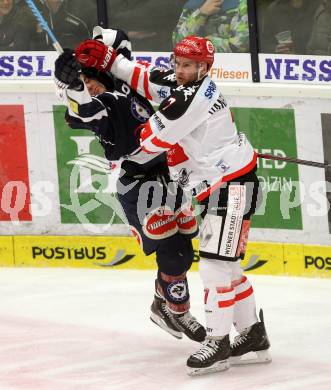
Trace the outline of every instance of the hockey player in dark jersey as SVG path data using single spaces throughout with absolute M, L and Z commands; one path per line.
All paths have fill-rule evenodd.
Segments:
M 140 135 L 141 146 L 148 156 L 166 151 L 171 176 L 201 204 L 203 222 L 201 227 L 200 248 L 200 273 L 205 289 L 206 339 L 201 348 L 187 360 L 188 374 L 195 375 L 228 369 L 230 364 L 237 365 L 256 363 L 266 363 L 271 361 L 268 351 L 270 344 L 265 330 L 262 309 L 258 320 L 253 288 L 240 266 L 240 260 L 244 257 L 250 225 L 250 219 L 256 208 L 259 184 L 256 175 L 256 153 L 244 134 L 238 133 L 227 102 L 218 86 L 208 77 L 208 71 L 214 62 L 214 48 L 212 42 L 205 38 L 189 36 L 177 44 L 174 50 L 175 63 L 174 70 L 145 67 L 124 58 L 113 49 L 100 42 L 84 41 L 76 50 L 77 60 L 83 64 L 91 64 L 98 69 L 109 70 L 144 96 L 160 104 L 158 111 L 147 121 Z M 230 346 L 229 335 L 233 324 L 239 334 Z
M 164 152 L 155 158 L 146 157 L 146 153 L 139 151 L 139 138 L 136 133 L 136 129 L 147 121 L 154 111 L 148 100 L 138 94 L 124 82 L 116 79 L 110 75 L 91 68 L 83 68 L 77 64 L 72 50 L 66 48 L 64 53 L 56 60 L 55 67 L 56 83 L 67 104 L 66 119 L 71 128 L 84 128 L 93 131 L 103 147 L 107 159 L 121 165 L 121 172 L 117 185 L 118 197 L 127 218 L 130 228 L 146 255 L 156 252 L 158 271 L 155 288 L 155 294 L 151 309 L 151 320 L 177 338 L 182 338 L 182 333 L 193 340 L 202 342 L 206 334 L 205 330 L 190 313 L 189 291 L 186 274 L 192 263 L 194 254 L 191 240 L 197 233 L 198 229 L 196 220 L 185 201 L 181 190 L 167 190 L 171 185 Z M 118 47 L 118 51 L 130 58 L 129 44 L 123 37 L 119 39 L 118 34 L 114 34 L 112 43 Z

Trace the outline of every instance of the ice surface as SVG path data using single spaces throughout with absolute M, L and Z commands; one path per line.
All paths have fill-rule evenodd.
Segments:
M 12 269 L 0 268 L 0 390 L 26 389 L 33 390 L 109 390 L 117 389 L 152 390 L 196 389 L 241 390 L 331 390 L 331 279 L 315 279 L 257 276 L 250 276 L 255 290 L 258 306 L 263 307 L 267 329 L 272 346 L 273 362 L 268 365 L 237 367 L 226 372 L 193 378 L 186 375 L 186 358 L 200 346 L 187 339 L 177 340 L 154 325 L 149 319 L 149 307 L 152 301 L 154 284 L 154 272 L 142 271 L 76 269 Z M 202 284 L 197 273 L 190 273 L 189 278 L 192 300 L 192 312 L 199 320 L 204 321 Z

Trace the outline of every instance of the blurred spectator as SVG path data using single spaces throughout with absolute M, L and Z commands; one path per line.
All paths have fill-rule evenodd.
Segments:
M 307 54 L 320 55 L 331 55 L 331 0 L 324 0 L 320 6 L 317 10 L 315 15 L 313 29 L 312 34 L 307 47 Z
M 185 5 L 176 28 L 173 34 L 174 45 L 186 36 L 194 34 L 209 38 L 213 42 L 216 52 L 249 52 L 249 37 L 247 7 L 247 0 L 189 0 Z
M 33 40 L 34 30 L 34 19 L 28 10 L 25 6 L 16 4 L 14 0 L 0 0 L 0 51 L 6 51 L 10 50 L 17 51 L 25 51 L 30 49 L 29 43 Z
M 132 47 L 134 51 L 164 51 L 168 52 L 172 51 L 172 33 L 177 23 L 184 4 L 188 0 L 107 0 L 108 17 L 109 27 L 114 28 L 120 28 L 126 31 L 132 42 Z
M 265 27 L 260 36 L 260 50 L 264 53 L 299 54 L 305 54 L 307 43 L 311 34 L 313 24 L 313 20 L 315 12 L 320 3 L 320 0 L 274 0 L 267 9 L 265 17 Z
M 67 0 L 39 0 L 35 3 L 47 21 L 59 42 L 62 46 L 71 48 L 74 47 L 83 40 L 89 38 L 91 34 L 85 22 L 74 14 L 68 12 L 67 5 Z M 48 36 L 41 28 L 38 24 L 36 26 L 37 38 L 32 44 L 33 50 L 53 50 L 52 43 Z

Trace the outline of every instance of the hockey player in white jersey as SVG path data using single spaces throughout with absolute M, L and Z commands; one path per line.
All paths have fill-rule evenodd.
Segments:
M 203 210 L 201 214 L 203 220 L 200 241 L 200 274 L 205 288 L 205 305 L 207 337 L 201 348 L 187 360 L 188 374 L 193 375 L 225 370 L 232 364 L 265 363 L 271 361 L 268 351 L 270 344 L 265 330 L 262 309 L 258 320 L 253 289 L 240 266 L 240 260 L 244 257 L 250 225 L 250 219 L 256 208 L 259 184 L 256 175 L 256 153 L 244 134 L 238 133 L 227 103 L 219 88 L 207 74 L 214 60 L 214 49 L 210 40 L 190 35 L 174 47 L 174 71 L 148 67 L 128 60 L 100 42 L 89 40 L 82 43 L 76 50 L 76 58 L 82 64 L 113 73 L 119 78 L 125 81 L 140 94 L 160 104 L 159 109 L 146 123 L 140 134 L 141 146 L 146 153 L 156 153 L 167 152 L 169 168 L 172 176 L 184 190 L 189 191 L 197 199 Z M 229 336 L 232 323 L 239 333 L 230 346 Z M 252 359 L 247 358 L 254 351 Z

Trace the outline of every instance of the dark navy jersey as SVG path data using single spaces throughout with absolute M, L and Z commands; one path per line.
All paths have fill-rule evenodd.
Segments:
M 109 160 L 117 160 L 124 156 L 130 154 L 139 147 L 139 137 L 136 133 L 136 129 L 142 124 L 145 123 L 154 112 L 154 109 L 147 99 L 139 95 L 124 82 L 117 80 L 115 91 L 104 93 L 92 98 L 89 95 L 86 88 L 82 91 L 67 90 L 68 102 L 68 108 L 66 114 L 66 120 L 71 128 L 83 128 L 92 130 L 99 140 L 105 151 L 105 157 Z

